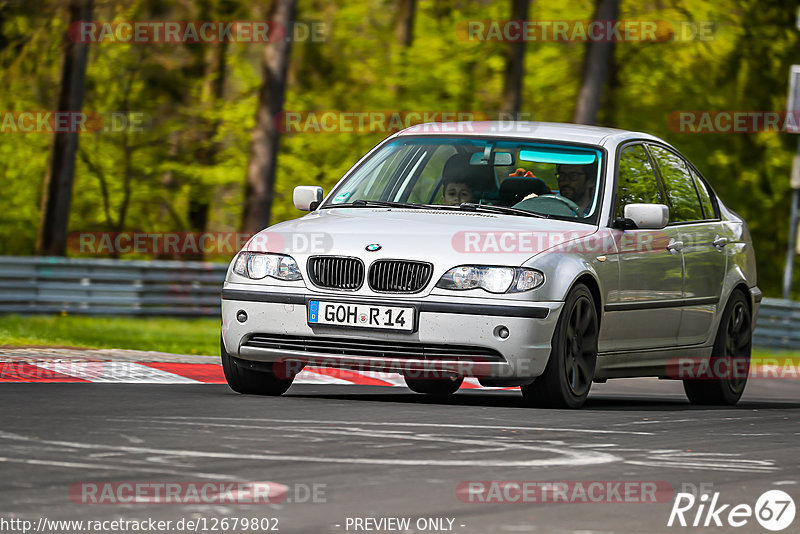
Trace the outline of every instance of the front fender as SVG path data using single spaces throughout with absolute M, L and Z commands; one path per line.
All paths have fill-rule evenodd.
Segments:
M 545 274 L 545 283 L 539 291 L 537 296 L 542 300 L 551 301 L 565 301 L 570 290 L 579 278 L 586 275 L 591 276 L 598 288 L 601 299 L 600 306 L 604 305 L 608 289 L 597 270 L 597 266 L 587 259 L 579 256 L 570 256 L 562 254 L 550 255 L 526 265 L 541 271 Z
M 604 230 L 595 234 L 571 241 L 534 256 L 525 262 L 525 266 L 537 269 L 545 274 L 545 284 L 537 291 L 537 298 L 550 301 L 564 301 L 569 291 L 580 277 L 588 275 L 593 279 L 599 292 L 601 309 L 609 300 L 609 295 L 615 294 L 619 287 L 619 267 L 616 243 L 611 233 Z

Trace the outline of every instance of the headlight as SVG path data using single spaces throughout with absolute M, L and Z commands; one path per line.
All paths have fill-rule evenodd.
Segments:
M 262 279 L 268 276 L 278 279 L 290 281 L 303 279 L 302 278 L 299 268 L 295 260 L 291 256 L 254 252 L 241 252 L 236 258 L 233 269 L 235 273 L 253 279 Z
M 524 268 L 480 266 L 458 266 L 446 272 L 435 286 L 439 288 L 454 290 L 464 290 L 480 288 L 492 293 L 513 293 L 531 290 L 541 285 L 544 281 L 544 275 L 540 272 L 532 269 Z

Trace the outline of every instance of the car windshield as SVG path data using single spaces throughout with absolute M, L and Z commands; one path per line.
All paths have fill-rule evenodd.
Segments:
M 535 214 L 594 223 L 599 207 L 600 171 L 602 167 L 602 154 L 599 149 L 514 140 L 430 137 L 397 139 L 383 146 L 364 162 L 328 196 L 321 208 L 352 207 L 383 205 L 389 207 L 401 206 L 440 209 L 454 209 L 447 206 L 475 209 L 485 206 L 517 208 L 503 211 L 511 215 Z

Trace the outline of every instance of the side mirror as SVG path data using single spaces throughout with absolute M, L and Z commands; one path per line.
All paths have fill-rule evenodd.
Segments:
M 298 186 L 294 188 L 293 195 L 293 201 L 296 208 L 302 211 L 313 211 L 321 202 L 323 198 L 323 188 L 316 186 Z
M 625 206 L 624 211 L 624 221 L 632 223 L 634 228 L 641 229 L 663 229 L 669 222 L 669 210 L 668 206 L 661 204 L 655 204 L 633 203 Z

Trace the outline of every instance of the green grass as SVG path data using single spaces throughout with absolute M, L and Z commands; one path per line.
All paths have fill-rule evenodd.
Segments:
M 0 345 L 13 346 L 58 346 L 144 350 L 186 354 L 219 355 L 220 320 L 215 318 L 182 319 L 164 318 L 91 317 L 66 315 L 58 316 L 34 316 L 0 315 Z
M 767 349 L 757 348 L 753 348 L 751 356 L 752 359 L 762 361 L 765 359 L 773 359 L 777 358 L 781 364 L 787 359 L 791 359 L 796 360 L 800 359 L 800 351 L 792 350 Z

